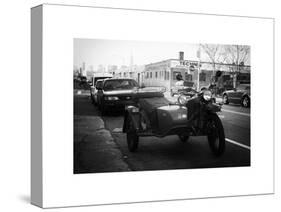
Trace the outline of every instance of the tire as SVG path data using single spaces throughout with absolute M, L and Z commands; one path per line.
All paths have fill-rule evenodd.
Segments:
M 136 129 L 135 131 L 132 121 L 133 120 L 129 117 L 128 116 L 127 123 L 127 142 L 128 148 L 130 152 L 134 152 L 137 151 L 139 141 L 139 137 L 136 132 Z
M 244 96 L 242 99 L 241 104 L 242 106 L 247 108 L 250 107 L 250 98 L 248 96 Z
M 225 94 L 223 96 L 223 104 L 229 104 L 228 96 Z
M 186 143 L 189 139 L 189 136 L 187 135 L 178 135 L 179 138 L 182 143 Z
M 207 126 L 209 135 L 208 136 L 208 142 L 211 150 L 215 156 L 220 156 L 224 153 L 225 149 L 225 138 L 224 129 L 221 121 L 217 114 L 210 114 L 210 115 Z

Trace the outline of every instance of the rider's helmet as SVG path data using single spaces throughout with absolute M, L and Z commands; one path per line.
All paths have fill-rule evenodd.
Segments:
M 179 72 L 176 76 L 176 78 L 178 81 L 183 80 L 183 78 L 181 74 Z

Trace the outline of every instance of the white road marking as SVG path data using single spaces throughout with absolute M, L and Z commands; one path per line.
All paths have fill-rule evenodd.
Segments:
M 238 112 L 230 110 L 222 109 L 223 112 L 227 112 L 240 115 L 246 116 L 250 117 L 250 114 L 246 113 Z
M 247 149 L 250 150 L 250 147 L 248 146 L 235 141 L 227 138 L 225 138 L 226 141 L 230 143 L 234 144 Z

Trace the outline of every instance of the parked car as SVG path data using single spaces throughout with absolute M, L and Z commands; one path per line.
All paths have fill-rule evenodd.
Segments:
M 140 87 L 139 86 L 138 84 L 135 80 L 127 78 L 112 78 L 110 79 L 105 79 L 103 82 L 101 87 L 97 86 L 97 102 L 98 106 L 102 113 L 103 114 L 105 114 L 108 110 L 113 109 L 121 109 L 125 108 L 125 105 L 131 104 L 133 101 L 134 90 Z
M 104 79 L 99 79 L 101 80 L 97 80 L 95 83 L 95 85 L 91 86 L 90 92 L 91 96 L 91 100 L 93 104 L 97 105 L 97 97 L 98 89 L 96 88 L 100 87 L 98 88 L 102 88 Z
M 223 103 L 226 104 L 232 103 L 236 104 L 240 104 L 244 107 L 250 107 L 250 84 L 240 84 L 238 87 L 231 90 L 225 91 L 223 94 Z

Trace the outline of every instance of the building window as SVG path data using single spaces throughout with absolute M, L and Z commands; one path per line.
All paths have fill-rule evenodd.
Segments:
M 152 78 L 152 72 L 150 72 L 150 78 Z
M 155 74 L 155 78 L 159 77 L 158 76 L 158 72 L 156 70 Z
M 206 73 L 202 72 L 199 74 L 199 81 L 205 82 L 206 80 Z

